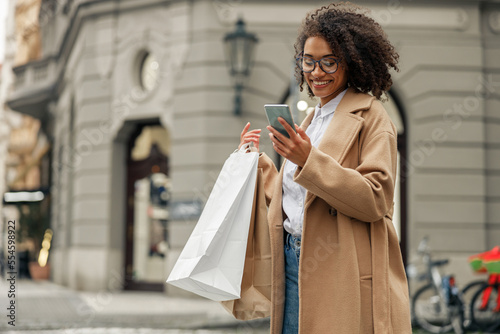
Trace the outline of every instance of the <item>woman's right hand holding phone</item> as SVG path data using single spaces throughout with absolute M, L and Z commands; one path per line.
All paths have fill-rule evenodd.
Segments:
M 250 122 L 248 122 L 241 133 L 240 138 L 240 143 L 238 147 L 239 150 L 243 145 L 244 145 L 248 143 L 253 142 L 254 145 L 258 152 L 259 150 L 259 145 L 260 135 L 261 129 L 257 129 L 249 131 L 250 126 Z

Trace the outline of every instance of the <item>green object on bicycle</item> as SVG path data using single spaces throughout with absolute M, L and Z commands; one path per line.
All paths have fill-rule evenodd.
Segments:
M 490 261 L 484 261 L 484 264 L 489 273 L 496 274 L 500 274 L 500 259 L 496 260 Z
M 483 268 L 483 263 L 482 259 L 478 258 L 477 258 L 470 260 L 469 263 L 474 271 L 476 272 L 479 271 Z
M 500 246 L 495 246 L 494 248 L 488 251 L 481 253 L 469 256 L 468 261 L 474 271 L 479 272 L 500 273 Z

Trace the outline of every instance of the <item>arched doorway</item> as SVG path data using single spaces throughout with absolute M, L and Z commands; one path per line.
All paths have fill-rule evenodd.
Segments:
M 168 213 L 168 204 L 170 195 L 169 162 L 169 138 L 168 133 L 159 123 L 139 124 L 129 139 L 127 150 L 126 228 L 125 243 L 125 290 L 136 290 L 164 291 L 165 260 L 168 250 L 168 237 L 167 233 Z
M 398 175 L 397 173 L 394 201 L 395 205 L 394 207 L 393 222 L 398 233 L 403 260 L 406 266 L 407 260 L 407 203 L 407 167 L 405 162 L 407 161 L 407 131 L 404 111 L 403 113 L 402 105 L 396 94 L 392 89 L 389 93 L 389 99 L 383 103 L 386 110 L 396 127 L 398 135 L 397 141 L 398 155 Z

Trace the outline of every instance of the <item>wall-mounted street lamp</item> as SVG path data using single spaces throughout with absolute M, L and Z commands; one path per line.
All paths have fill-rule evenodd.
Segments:
M 236 24 L 236 31 L 227 34 L 224 39 L 226 53 L 226 57 L 231 75 L 234 79 L 235 96 L 234 115 L 241 115 L 241 95 L 245 78 L 249 76 L 251 67 L 253 62 L 254 50 L 256 44 L 258 40 L 255 34 L 247 32 L 245 29 L 245 24 L 243 20 L 239 19 Z

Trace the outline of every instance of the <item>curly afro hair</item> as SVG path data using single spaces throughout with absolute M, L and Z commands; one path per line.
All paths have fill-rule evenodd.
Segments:
M 300 56 L 303 51 L 306 40 L 310 37 L 322 37 L 327 41 L 335 55 L 342 59 L 342 63 L 347 66 L 348 78 L 348 86 L 365 93 L 370 93 L 379 100 L 388 91 L 392 84 L 390 69 L 399 70 L 397 66 L 399 56 L 387 37 L 381 26 L 371 18 L 366 15 L 367 10 L 348 2 L 333 3 L 308 13 L 301 26 L 295 45 L 296 58 Z M 297 64 L 295 74 L 302 92 L 305 79 L 301 70 Z M 310 97 L 314 96 L 312 91 L 306 83 Z

